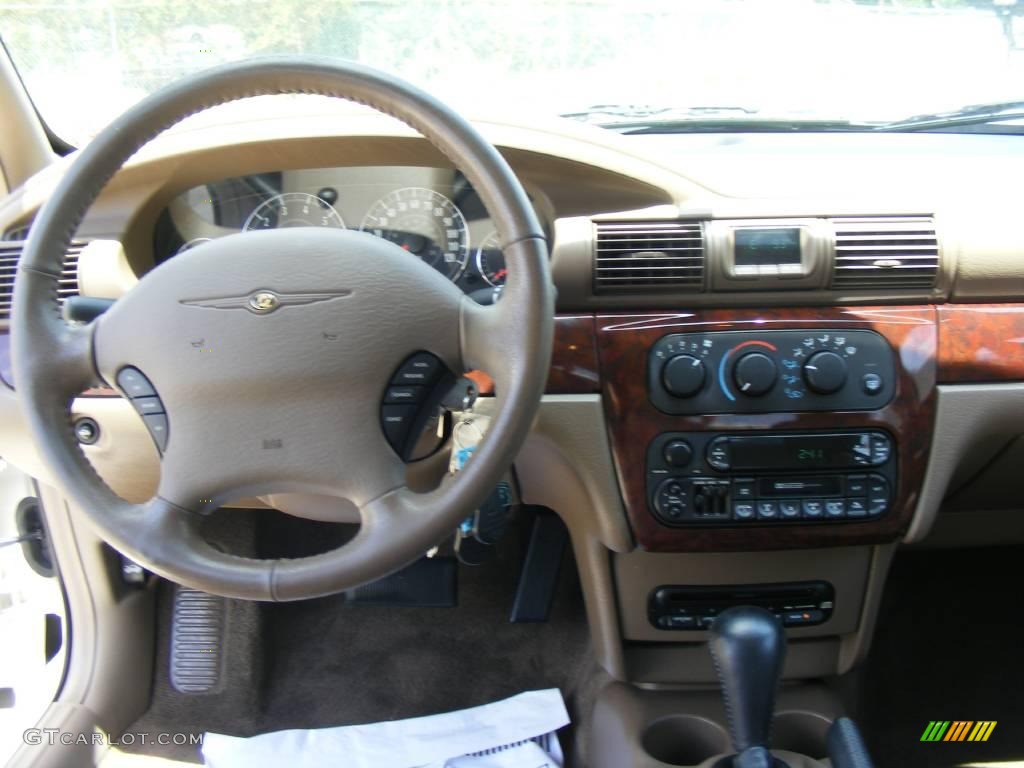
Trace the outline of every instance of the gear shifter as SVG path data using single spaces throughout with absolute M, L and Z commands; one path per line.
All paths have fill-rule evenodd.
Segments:
M 775 698 L 782 670 L 786 647 L 783 629 L 778 619 L 764 608 L 742 606 L 724 610 L 711 625 L 709 646 L 722 689 L 735 756 L 732 762 L 733 768 L 771 768 L 779 765 L 769 751 L 770 733 L 774 711 Z

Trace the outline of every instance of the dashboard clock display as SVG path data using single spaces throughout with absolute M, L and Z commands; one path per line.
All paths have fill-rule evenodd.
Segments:
M 497 287 L 504 285 L 507 275 L 507 269 L 503 253 L 501 249 L 499 237 L 497 232 L 491 232 L 481 243 L 476 252 L 476 266 L 483 279 L 492 286 Z
M 296 227 L 327 227 L 344 228 L 345 225 L 340 215 L 331 204 L 315 195 L 297 192 L 290 192 L 273 196 L 256 207 L 248 217 L 243 226 L 244 231 Z
M 361 230 L 393 242 L 426 262 L 453 281 L 458 279 L 466 268 L 470 251 L 468 228 L 462 212 L 449 198 L 428 188 L 408 187 L 391 192 L 373 204 L 362 221 Z

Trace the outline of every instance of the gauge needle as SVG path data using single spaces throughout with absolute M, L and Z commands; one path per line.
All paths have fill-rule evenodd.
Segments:
M 501 279 L 507 276 L 507 269 L 501 269 L 495 273 L 494 277 L 497 281 L 497 279 Z

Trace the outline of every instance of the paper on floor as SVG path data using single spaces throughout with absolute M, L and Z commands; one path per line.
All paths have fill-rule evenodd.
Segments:
M 206 765 L 216 768 L 277 768 L 282 765 L 298 768 L 321 768 L 326 765 L 342 768 L 558 768 L 563 761 L 556 737 L 536 740 L 548 746 L 547 751 L 531 739 L 549 734 L 568 724 L 569 718 L 560 693 L 557 688 L 523 693 L 505 700 L 469 709 L 431 716 L 363 725 L 316 729 L 295 729 L 242 738 L 210 733 L 205 736 L 202 751 Z

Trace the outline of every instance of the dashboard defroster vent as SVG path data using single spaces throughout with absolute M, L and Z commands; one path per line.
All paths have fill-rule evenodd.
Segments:
M 886 217 L 882 218 L 839 218 L 831 220 L 834 229 L 835 263 L 831 285 L 833 289 L 931 289 L 935 284 L 939 266 L 939 251 L 934 221 L 928 217 Z
M 25 245 L 25 241 L 0 241 L 0 323 L 5 324 L 9 322 L 12 308 L 14 281 L 19 261 Z M 78 259 L 87 242 L 77 240 L 72 242 L 66 253 L 57 291 L 58 301 L 62 304 L 68 297 L 78 295 Z
M 663 221 L 597 221 L 594 260 L 594 292 L 600 294 L 646 291 L 701 291 L 704 284 L 704 238 L 701 222 Z

